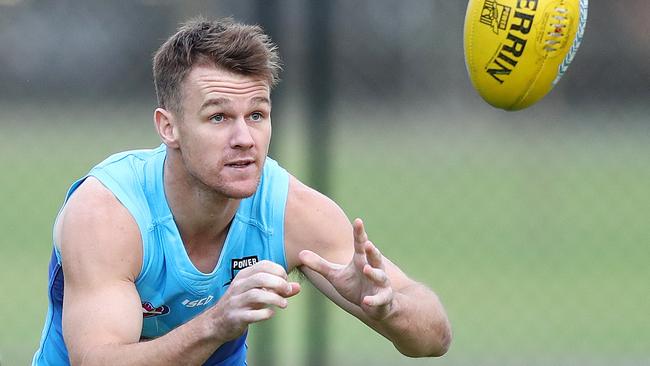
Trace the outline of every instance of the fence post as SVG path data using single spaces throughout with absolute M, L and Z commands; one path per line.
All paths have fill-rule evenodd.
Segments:
M 330 193 L 330 155 L 329 148 L 332 122 L 330 118 L 333 91 L 331 65 L 331 34 L 330 29 L 332 1 L 310 1 L 307 10 L 308 27 L 307 32 L 307 84 L 304 88 L 307 92 L 308 144 L 309 148 L 308 157 L 309 182 L 311 186 L 326 195 Z M 308 293 L 307 329 L 308 336 L 305 366 L 324 366 L 328 364 L 327 355 L 328 345 L 327 338 L 328 318 L 323 297 L 313 287 Z

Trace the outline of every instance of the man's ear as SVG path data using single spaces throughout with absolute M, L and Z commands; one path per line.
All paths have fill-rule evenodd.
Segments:
M 179 137 L 178 126 L 178 122 L 173 113 L 163 108 L 157 108 L 154 112 L 154 123 L 157 131 L 161 139 L 164 144 L 171 148 L 179 148 L 179 143 L 178 141 Z

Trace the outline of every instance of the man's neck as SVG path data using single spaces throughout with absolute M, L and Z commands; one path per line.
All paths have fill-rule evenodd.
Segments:
M 195 250 L 202 251 L 204 247 L 212 247 L 216 244 L 221 248 L 232 220 L 239 206 L 240 200 L 226 197 L 215 192 L 188 174 L 179 156 L 169 153 L 164 166 L 164 184 L 167 201 L 188 253 Z

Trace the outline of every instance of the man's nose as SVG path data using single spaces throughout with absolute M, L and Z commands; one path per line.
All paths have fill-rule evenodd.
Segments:
M 231 141 L 231 147 L 238 149 L 248 149 L 254 146 L 254 142 L 249 125 L 245 121 L 244 117 L 239 117 L 235 122 L 232 128 Z

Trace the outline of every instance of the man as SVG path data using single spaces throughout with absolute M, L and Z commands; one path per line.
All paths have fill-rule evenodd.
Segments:
M 286 308 L 288 298 L 300 293 L 300 284 L 288 280 L 287 273 L 298 267 L 317 288 L 341 307 L 390 340 L 401 353 L 415 357 L 444 355 L 451 341 L 449 322 L 435 293 L 410 279 L 382 254 L 368 239 L 361 219 L 350 223 L 340 208 L 331 200 L 301 183 L 267 156 L 271 132 L 270 90 L 277 80 L 279 64 L 276 48 L 260 28 L 224 20 L 212 22 L 197 19 L 188 23 L 162 45 L 154 57 L 154 78 L 159 106 L 154 113 L 155 127 L 163 143 L 158 149 L 131 151 L 113 155 L 92 169 L 87 176 L 73 184 L 55 223 L 53 256 L 50 265 L 50 306 L 40 346 L 32 362 L 36 365 L 243 365 L 247 362 L 245 341 L 248 325 L 272 318 L 277 308 Z

